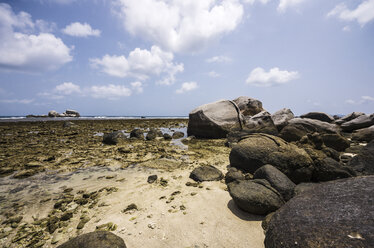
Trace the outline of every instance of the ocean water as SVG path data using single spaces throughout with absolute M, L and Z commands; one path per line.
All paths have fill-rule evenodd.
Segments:
M 115 120 L 136 119 L 188 119 L 188 116 L 93 116 L 71 117 L 36 117 L 14 116 L 0 116 L 0 122 L 7 122 L 28 121 L 60 121 L 81 120 Z

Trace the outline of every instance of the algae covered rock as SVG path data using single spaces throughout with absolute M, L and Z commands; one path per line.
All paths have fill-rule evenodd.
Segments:
M 190 177 L 192 179 L 198 182 L 207 181 L 217 181 L 222 179 L 223 177 L 223 173 L 219 170 L 213 166 L 199 166 L 201 167 L 196 168 L 191 172 Z
M 114 234 L 110 232 L 104 231 L 97 231 L 95 232 L 87 233 L 76 237 L 57 247 L 60 248 L 92 248 L 96 247 L 101 248 L 126 248 L 125 241 L 124 243 L 123 239 Z

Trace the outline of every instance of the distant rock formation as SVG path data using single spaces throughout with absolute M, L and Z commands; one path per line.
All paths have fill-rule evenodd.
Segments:
M 58 117 L 79 117 L 81 116 L 78 111 L 74 110 L 67 109 L 64 113 L 58 113 L 57 111 L 53 110 L 49 111 L 48 114 L 49 115 L 28 115 L 25 117 L 30 118 L 38 118 L 49 117 L 53 118 Z

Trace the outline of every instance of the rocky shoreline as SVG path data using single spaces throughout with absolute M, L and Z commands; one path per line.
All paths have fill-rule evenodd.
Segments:
M 352 247 L 371 247 L 374 243 L 374 232 L 372 194 L 374 187 L 374 115 L 355 112 L 341 118 L 315 111 L 296 118 L 290 109 L 282 109 L 270 115 L 263 107 L 261 101 L 246 96 L 230 101 L 220 101 L 201 106 L 191 112 L 189 119 L 87 120 L 35 122 L 17 122 L 1 123 L 0 181 L 2 186 L 0 192 L 0 244 L 4 247 L 86 247 L 101 239 L 101 247 L 217 247 L 337 247 L 343 244 Z

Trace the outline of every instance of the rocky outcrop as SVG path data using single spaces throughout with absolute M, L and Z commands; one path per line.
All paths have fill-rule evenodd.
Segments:
M 354 171 L 348 167 L 342 165 L 342 164 L 331 158 L 328 157 L 322 160 L 316 160 L 315 163 L 315 167 L 313 173 L 312 180 L 316 182 L 321 182 L 328 181 L 345 178 L 351 177 L 356 175 Z
M 119 143 L 126 138 L 122 131 L 116 131 L 114 132 L 108 133 L 103 135 L 103 143 L 109 145 L 115 145 Z
M 236 205 L 243 210 L 249 213 L 261 215 L 265 215 L 278 209 L 284 204 L 284 202 L 281 195 L 273 188 L 270 185 L 266 180 L 237 180 L 228 184 L 228 190 Z
M 246 172 L 253 173 L 262 166 L 269 163 L 281 171 L 295 183 L 305 182 L 310 181 L 313 168 L 313 162 L 309 155 L 302 149 L 293 144 L 288 143 L 279 137 L 265 134 L 251 134 L 246 138 L 238 142 L 233 148 L 230 154 L 230 165 Z
M 190 112 L 189 117 L 188 129 L 187 131 L 189 136 L 193 135 L 199 138 L 225 138 L 227 134 L 232 130 L 237 129 L 241 129 L 242 125 L 241 120 L 241 115 L 238 111 L 237 106 L 233 102 L 226 100 L 223 100 L 203 105 L 197 108 Z
M 49 110 L 48 117 L 58 117 L 59 115 L 59 113 L 57 111 L 53 110 L 51 110 L 50 112 Z
M 299 116 L 302 118 L 306 118 L 313 119 L 321 121 L 330 123 L 334 122 L 335 119 L 332 116 L 322 112 L 310 112 L 306 114 Z
M 278 191 L 282 196 L 285 201 L 287 201 L 292 198 L 294 193 L 294 189 L 296 185 L 284 174 L 272 165 L 265 165 L 256 170 L 253 176 L 254 179 L 264 179 L 268 181 L 272 187 Z
M 48 117 L 80 117 L 80 116 L 79 112 L 74 110 L 69 110 L 69 109 L 67 110 L 63 113 L 59 113 L 54 110 L 50 111 L 49 110 Z M 29 116 L 32 117 L 39 117 L 37 116 Z M 40 116 L 43 117 L 45 116 Z
M 286 126 L 287 126 L 289 121 L 294 118 L 294 114 L 293 113 L 290 109 L 284 108 L 280 110 L 279 110 L 271 115 L 271 117 L 276 127 L 277 127 L 278 131 L 280 131 Z
M 333 181 L 319 184 L 297 195 L 288 202 L 272 216 L 266 233 L 265 244 L 265 248 L 278 248 L 282 247 L 289 248 L 294 247 L 303 248 L 326 247 L 373 247 L 374 241 L 374 206 L 373 202 L 374 180 L 374 176 L 358 177 Z
M 365 115 L 365 113 L 359 112 L 353 112 L 335 121 L 335 123 L 340 125 L 344 123 L 352 120 L 362 115 Z
M 352 140 L 358 141 L 362 141 L 369 142 L 373 140 L 374 140 L 374 125 L 371 126 L 366 128 L 359 129 L 353 132 L 352 136 Z
M 201 166 L 197 168 L 196 168 L 191 172 L 190 177 L 192 179 L 198 182 L 207 181 L 218 181 L 222 179 L 223 177 L 223 173 L 215 167 L 213 166 Z
M 142 130 L 135 128 L 137 129 L 133 129 L 130 133 L 130 138 L 139 139 L 144 139 L 144 132 Z
M 57 247 L 58 248 L 91 248 L 95 247 L 106 248 L 126 248 L 125 241 L 124 243 L 123 239 L 114 234 L 110 232 L 104 231 L 97 231 L 95 232 L 87 233 L 76 237 Z
M 353 157 L 350 161 L 349 160 L 348 166 L 354 170 L 357 174 L 362 175 L 374 175 L 374 141 L 371 141 L 366 147 L 362 148 L 358 155 Z
M 67 109 L 64 114 L 66 115 L 64 116 L 71 117 L 80 117 L 80 116 L 79 112 L 75 110 Z
M 267 111 L 263 111 L 251 117 L 244 117 L 244 120 L 243 131 L 247 133 L 264 133 L 273 135 L 277 135 L 278 131 L 271 117 L 270 113 L 266 112 Z
M 342 130 L 346 132 L 351 132 L 355 130 L 365 128 L 374 125 L 374 114 L 370 114 L 372 115 L 362 115 L 350 121 L 346 122 L 341 125 Z
M 253 98 L 250 98 L 245 96 L 241 96 L 233 100 L 239 108 L 242 115 L 243 114 L 245 116 L 252 116 L 264 111 L 263 107 L 262 106 L 262 102 Z
M 350 147 L 350 143 L 349 140 L 338 134 L 323 134 L 321 137 L 323 142 L 325 146 L 332 148 L 337 151 L 343 151 L 349 147 Z

